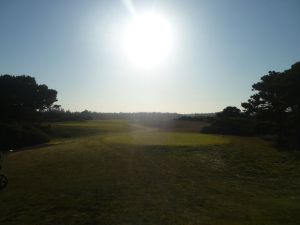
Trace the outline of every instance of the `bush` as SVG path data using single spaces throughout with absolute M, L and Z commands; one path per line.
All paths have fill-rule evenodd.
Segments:
M 42 130 L 42 129 L 37 126 L 30 124 L 11 123 L 9 124 L 5 123 L 1 123 L 0 126 L 0 150 L 3 151 L 7 151 L 11 149 L 13 149 L 30 146 L 44 143 L 48 141 L 49 141 L 49 137 Z
M 206 133 L 213 133 L 229 135 L 251 136 L 255 135 L 259 135 L 270 134 L 274 133 L 274 126 L 272 123 L 264 122 L 252 119 L 244 118 L 235 118 L 231 117 L 233 118 L 217 118 L 207 127 L 203 128 L 203 132 Z

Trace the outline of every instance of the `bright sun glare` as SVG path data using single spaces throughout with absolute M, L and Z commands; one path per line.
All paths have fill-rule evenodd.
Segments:
M 147 13 L 140 15 L 134 15 L 131 20 L 128 24 L 125 31 L 124 40 L 124 50 L 126 55 L 131 62 L 140 67 L 147 68 L 152 68 L 158 65 L 164 61 L 169 55 L 173 44 L 171 27 L 166 18 L 159 14 L 155 13 Z

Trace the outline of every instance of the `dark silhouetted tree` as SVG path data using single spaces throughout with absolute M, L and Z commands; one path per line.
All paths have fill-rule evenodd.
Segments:
M 38 85 L 33 77 L 23 75 L 21 76 L 2 75 L 0 78 L 0 102 L 1 106 L 0 115 L 0 121 L 36 121 L 38 113 L 50 107 L 53 103 L 57 101 L 57 91 L 50 89 L 45 85 Z
M 241 117 L 242 113 L 241 115 L 241 110 L 236 107 L 232 106 L 229 106 L 225 108 L 224 107 L 223 111 L 216 114 L 218 116 L 216 117 L 224 118 L 228 118 L 233 117 L 233 118 L 237 117 Z
M 292 129 L 295 134 L 299 135 L 300 104 L 300 62 L 299 62 L 291 66 L 291 69 L 281 72 L 270 71 L 268 75 L 261 77 L 261 81 L 252 85 L 252 90 L 256 92 L 255 94 L 251 96 L 248 102 L 241 104 L 246 113 L 258 119 L 266 120 L 274 122 L 277 128 L 278 140 L 281 144 L 286 141 L 284 139 Z

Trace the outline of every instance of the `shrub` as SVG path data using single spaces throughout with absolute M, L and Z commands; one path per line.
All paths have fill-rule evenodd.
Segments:
M 11 124 L 1 123 L 0 126 L 0 150 L 3 151 L 7 151 L 11 149 L 14 149 L 29 146 L 45 143 L 45 142 L 49 141 L 49 137 L 38 127 L 31 124 L 9 123 Z
M 251 136 L 255 135 L 259 135 L 270 134 L 274 133 L 274 126 L 272 123 L 264 122 L 252 119 L 244 118 L 235 118 L 231 117 L 233 118 L 217 118 L 208 126 L 204 128 L 203 127 L 203 132 L 206 133 L 213 133 L 229 135 Z

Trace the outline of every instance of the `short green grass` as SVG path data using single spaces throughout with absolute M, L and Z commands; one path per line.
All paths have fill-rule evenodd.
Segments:
M 131 126 L 127 123 L 129 122 L 121 120 L 117 121 L 109 121 L 105 120 L 103 121 L 94 121 L 72 122 L 59 122 L 51 124 L 50 135 L 51 135 L 55 138 L 67 138 L 76 137 L 89 136 L 102 133 L 103 134 L 119 132 L 128 132 Z
M 199 225 L 270 225 L 295 225 L 300 223 L 300 157 L 298 153 L 275 150 L 269 143 L 257 138 L 245 138 L 229 136 L 206 135 L 197 133 L 163 131 L 122 121 L 94 121 L 90 122 L 62 123 L 53 125 L 53 131 L 57 138 L 47 146 L 9 154 L 4 163 L 4 172 L 9 178 L 9 186 L 0 192 L 0 225 L 30 225 L 34 224 L 45 225 L 61 224 L 92 225 L 96 224 L 119 225 Z
M 131 132 L 113 135 L 105 136 L 103 138 L 104 143 L 119 144 L 143 145 L 150 145 L 171 146 L 194 146 L 211 145 L 226 144 L 230 142 L 230 139 L 223 136 L 211 135 L 197 133 L 175 132 L 150 131 L 145 132 L 137 131 L 139 132 Z

